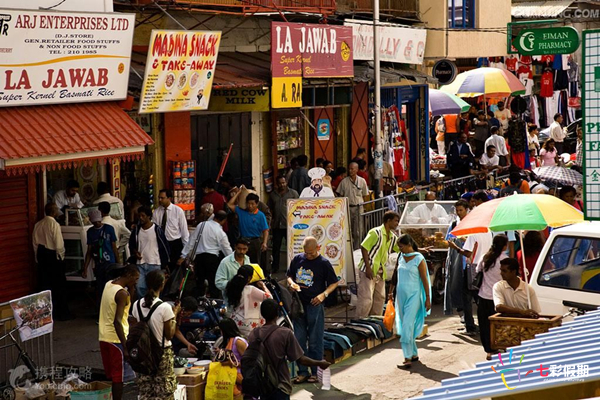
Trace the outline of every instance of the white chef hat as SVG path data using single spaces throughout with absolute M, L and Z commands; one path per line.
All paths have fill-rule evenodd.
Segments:
M 308 174 L 311 179 L 311 180 L 318 179 L 324 179 L 322 178 L 326 175 L 326 171 L 322 168 L 318 167 L 317 167 L 310 169 L 308 172 Z

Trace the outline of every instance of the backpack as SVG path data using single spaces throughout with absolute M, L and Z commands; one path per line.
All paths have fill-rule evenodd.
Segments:
M 260 337 L 260 331 L 255 339 L 251 342 L 242 356 L 241 363 L 241 367 L 243 379 L 242 384 L 242 392 L 253 397 L 266 396 L 270 395 L 278 388 L 279 380 L 277 372 L 275 368 L 272 364 L 265 345 L 264 344 L 270 335 L 280 327 L 276 327 L 263 338 Z
M 126 343 L 126 347 L 129 353 L 130 357 L 128 361 L 133 370 L 138 373 L 145 375 L 154 375 L 158 372 L 158 368 L 161 361 L 164 349 L 164 333 L 162 346 L 154 336 L 150 327 L 149 322 L 154 312 L 162 303 L 161 301 L 157 302 L 150 310 L 146 317 L 142 317 L 141 304 L 141 298 L 137 303 L 137 307 L 140 320 L 130 331 Z

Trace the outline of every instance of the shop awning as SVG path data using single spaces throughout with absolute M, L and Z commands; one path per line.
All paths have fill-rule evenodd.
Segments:
M 217 89 L 251 87 L 257 87 L 270 86 L 271 75 L 270 70 L 270 55 L 266 53 L 219 52 L 213 83 L 213 88 Z
M 574 1 L 570 0 L 559 0 L 557 1 L 545 1 L 523 2 L 513 2 L 511 8 L 511 15 L 515 18 L 554 18 L 571 6 Z
M 104 161 L 115 158 L 130 159 L 141 158 L 144 152 L 145 146 L 154 143 L 147 133 L 143 130 L 114 102 L 91 103 L 5 108 L 0 108 L 0 169 L 6 169 L 7 173 L 19 173 L 66 167 L 94 160 Z

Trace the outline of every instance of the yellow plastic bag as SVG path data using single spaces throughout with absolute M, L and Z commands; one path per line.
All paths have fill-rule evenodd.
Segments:
M 393 327 L 395 320 L 396 313 L 395 310 L 392 300 L 389 300 L 387 304 L 384 316 L 384 321 L 383 319 L 384 325 L 385 327 L 388 331 L 393 332 Z
M 205 392 L 205 400 L 229 400 L 233 399 L 234 393 L 234 388 L 237 376 L 237 369 L 231 366 L 226 366 L 219 362 L 212 362 L 210 365 Z

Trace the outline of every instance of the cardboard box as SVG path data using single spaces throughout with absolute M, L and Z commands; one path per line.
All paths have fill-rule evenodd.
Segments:
M 25 395 L 26 389 L 20 388 L 16 388 L 15 391 L 15 400 L 55 400 L 55 396 L 54 391 L 50 391 L 48 392 L 44 395 L 36 397 L 32 399 L 29 398 Z
M 338 363 L 347 359 L 351 357 L 352 355 L 352 349 L 348 349 L 344 351 L 342 356 L 336 359 L 333 358 L 333 351 L 328 349 L 326 351 L 325 349 L 324 357 L 326 361 L 333 364 Z
M 194 386 L 203 383 L 207 382 L 206 381 L 207 374 L 186 374 L 182 375 L 176 375 L 176 377 L 178 384 L 189 386 Z M 188 399 L 189 400 L 189 396 Z
M 379 340 L 378 339 L 374 337 L 371 337 L 367 339 L 367 349 L 371 349 L 381 344 Z
M 387 343 L 396 339 L 398 339 L 398 336 L 396 335 L 392 335 L 392 336 L 386 339 L 381 339 L 380 343 L 383 344 Z
M 352 351 L 352 355 L 356 355 L 361 353 L 367 350 L 367 339 L 364 339 L 354 344 L 351 349 Z
M 187 400 L 204 400 L 204 396 L 205 392 L 206 382 L 204 382 L 197 385 L 190 386 L 190 385 L 186 386 L 186 388 Z
M 185 385 L 177 385 L 176 392 L 175 390 L 174 396 L 174 400 L 187 400 L 187 389 Z

